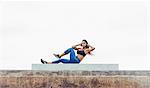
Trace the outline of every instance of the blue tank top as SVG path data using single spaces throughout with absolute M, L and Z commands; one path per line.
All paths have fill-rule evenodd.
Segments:
M 77 55 L 78 54 L 85 56 L 86 56 L 85 52 L 83 51 L 77 51 Z

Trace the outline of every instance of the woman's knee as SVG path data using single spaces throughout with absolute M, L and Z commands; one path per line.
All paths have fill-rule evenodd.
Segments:
M 73 48 L 69 48 L 63 53 L 67 54 L 72 51 L 73 51 Z
M 69 50 L 73 50 L 73 48 L 68 48 Z

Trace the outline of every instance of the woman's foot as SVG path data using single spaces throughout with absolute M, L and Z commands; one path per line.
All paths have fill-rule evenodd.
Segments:
M 53 54 L 56 58 L 60 58 L 62 57 L 58 54 Z
M 43 60 L 42 58 L 41 61 L 43 64 L 48 64 L 48 62 Z

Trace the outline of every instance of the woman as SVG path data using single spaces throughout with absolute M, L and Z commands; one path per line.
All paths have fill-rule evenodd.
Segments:
M 89 43 L 85 40 L 81 40 L 83 41 L 79 44 L 72 46 L 72 48 L 70 48 L 65 51 L 61 54 L 54 54 L 55 58 L 56 57 L 60 59 L 52 62 L 43 61 L 45 60 L 41 59 L 41 61 L 43 64 L 47 64 L 60 63 L 60 62 L 65 63 L 80 63 L 87 54 L 91 54 L 91 50 L 92 52 L 95 48 L 88 44 Z M 70 60 L 61 58 L 63 56 L 69 54 L 70 52 Z M 77 57 L 75 54 L 74 50 L 77 50 Z

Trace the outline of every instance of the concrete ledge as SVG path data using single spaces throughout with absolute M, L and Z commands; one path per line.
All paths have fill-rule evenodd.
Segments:
M 67 70 L 72 71 L 80 70 L 83 71 L 98 71 L 113 70 L 119 70 L 119 65 L 117 64 L 32 64 L 32 70 L 42 70 L 57 71 Z

